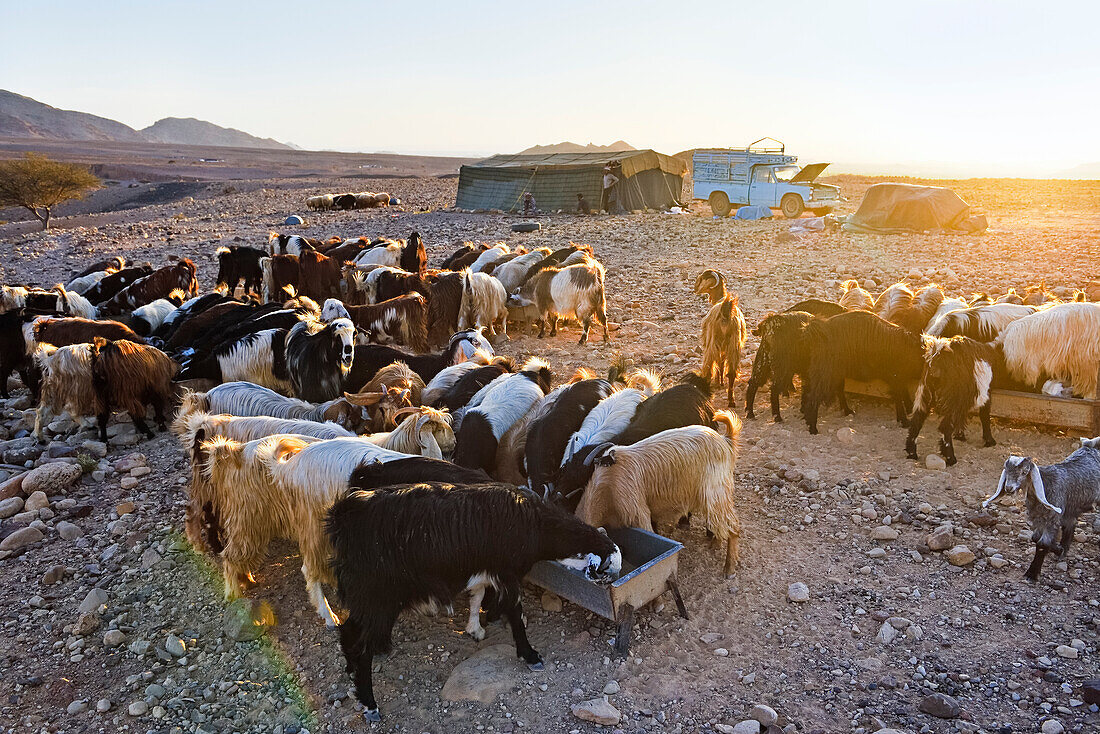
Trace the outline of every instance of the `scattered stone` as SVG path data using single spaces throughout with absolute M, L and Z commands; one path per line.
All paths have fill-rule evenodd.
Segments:
M 108 595 L 105 590 L 98 588 L 93 588 L 88 593 L 85 598 L 78 607 L 78 612 L 82 613 L 96 611 L 101 607 L 107 603 Z
M 1063 734 L 1065 729 L 1061 722 L 1056 719 L 1047 719 L 1042 723 L 1041 728 L 1042 734 Z
M 700 641 L 704 643 L 709 645 L 714 643 L 724 638 L 723 633 L 709 632 L 700 636 Z
M 874 540 L 887 542 L 896 540 L 899 536 L 899 531 L 890 526 L 883 525 L 874 528 L 871 533 L 871 538 Z
M 128 714 L 133 717 L 137 717 L 145 715 L 149 709 L 149 704 L 143 700 L 139 700 L 131 703 L 128 708 Z
M 7 519 L 22 511 L 24 506 L 24 500 L 18 496 L 14 496 L 0 501 L 0 519 Z
M 962 710 L 957 700 L 950 696 L 940 693 L 934 693 L 924 697 L 919 704 L 919 710 L 925 713 L 938 718 L 948 719 L 957 718 Z
M 901 730 L 893 728 L 883 728 L 875 731 L 874 734 L 908 734 L 908 732 Z
M 621 689 L 619 683 L 614 680 L 610 680 L 604 687 L 602 692 L 607 695 L 615 695 L 619 693 Z
M 157 551 L 152 548 L 147 548 L 141 556 L 141 568 L 144 570 L 151 568 L 162 560 L 162 556 Z
M 1081 697 L 1085 703 L 1100 705 L 1100 678 L 1094 678 L 1085 681 L 1080 685 L 1079 692 Z
M 944 552 L 949 564 L 960 567 L 968 565 L 974 562 L 976 555 L 965 545 L 957 545 Z
M 887 551 L 883 548 L 877 547 L 871 549 L 867 554 L 869 558 L 879 559 L 887 557 Z
M 138 486 L 139 480 L 135 478 L 130 476 L 126 476 L 121 479 L 119 485 L 121 489 L 126 490 L 132 489 Z
M 926 467 L 930 470 L 942 471 L 947 469 L 946 461 L 942 457 L 937 454 L 929 454 L 926 458 L 925 463 Z
M 713 650 L 713 654 L 719 657 L 726 657 L 729 655 L 729 651 L 725 648 L 720 647 Z
M 795 582 L 788 585 L 788 598 L 790 602 L 801 603 L 808 602 L 810 598 L 810 592 L 807 585 L 803 582 Z
M 166 636 L 165 644 L 165 650 L 174 657 L 181 657 L 185 655 L 187 650 L 187 646 L 183 639 L 175 635 L 170 634 Z
M 151 467 L 147 466 L 139 466 L 134 468 L 130 470 L 130 476 L 135 478 L 139 478 L 147 475 L 151 473 L 152 471 Z
M 85 440 L 81 445 L 81 449 L 91 455 L 98 458 L 103 458 L 107 456 L 108 450 L 107 444 L 96 440 Z
M 851 427 L 844 427 L 837 430 L 836 436 L 839 443 L 847 445 L 854 443 L 856 433 Z
M 571 712 L 578 719 L 606 726 L 613 726 L 618 724 L 623 716 L 604 696 L 571 705 Z
M 80 467 L 74 464 L 64 463 L 50 463 L 37 467 L 26 474 L 21 486 L 23 493 L 29 495 L 39 490 L 48 496 L 64 493 L 70 485 L 79 479 L 82 473 Z
M 27 546 L 37 542 L 42 539 L 44 535 L 41 530 L 33 526 L 21 528 L 13 532 L 0 542 L 0 550 L 16 550 Z
M 51 585 L 57 583 L 63 579 L 66 573 L 66 567 L 61 565 L 55 565 L 45 572 L 40 582 L 44 585 Z
M 1055 653 L 1060 657 L 1068 659 L 1077 659 L 1079 656 L 1079 651 L 1073 647 L 1065 645 L 1058 645 L 1055 649 Z
M 761 731 L 760 722 L 751 719 L 742 721 L 732 727 L 730 731 L 734 734 L 760 734 Z
M 1004 566 L 1008 565 L 1008 561 L 1001 555 L 997 554 L 989 558 L 988 561 L 991 567 L 995 569 L 999 569 L 1004 567 Z
M 742 677 L 740 682 L 746 685 L 750 685 L 754 683 L 756 678 L 755 671 L 742 676 Z
M 927 536 L 926 543 L 931 551 L 942 551 L 952 547 L 955 543 L 953 533 L 953 528 L 949 523 L 938 527 L 930 534 Z
M 74 540 L 83 536 L 84 532 L 80 527 L 67 521 L 59 521 L 56 525 L 56 529 L 60 537 L 64 540 Z
M 49 508 L 49 501 L 45 493 L 40 490 L 38 490 L 29 494 L 24 503 L 24 511 L 37 511 L 43 508 Z
M 479 701 L 486 704 L 495 702 L 499 694 L 509 691 L 518 682 L 518 672 L 516 663 L 514 646 L 509 644 L 494 644 L 479 650 L 454 668 L 443 687 L 441 695 L 445 701 Z
M 21 497 L 23 491 L 21 486 L 28 473 L 21 473 L 4 481 L 0 486 L 0 500 L 6 500 L 15 497 Z
M 148 640 L 136 640 L 131 642 L 128 648 L 131 653 L 140 656 L 147 654 L 152 645 Z
M 86 700 L 74 700 L 67 706 L 66 711 L 68 715 L 76 715 L 84 712 L 89 708 Z
M 548 591 L 544 591 L 541 597 L 541 605 L 543 610 L 549 612 L 561 612 L 563 608 L 562 599 L 552 592 Z
M 96 705 L 96 711 L 100 713 L 105 713 L 109 711 L 112 707 L 112 703 L 109 699 L 103 698 L 98 701 Z
M 113 629 L 106 632 L 103 639 L 103 644 L 107 647 L 117 647 L 125 641 L 125 635 L 121 630 Z
M 135 511 L 135 503 L 131 501 L 126 501 L 116 505 L 116 513 L 121 517 Z M 137 469 L 133 470 L 137 472 Z
M 226 637 L 235 641 L 248 641 L 257 639 L 277 623 L 273 608 L 265 601 L 256 601 L 242 598 L 230 603 L 223 616 L 223 631 Z
M 884 645 L 888 645 L 898 636 L 899 632 L 888 622 L 884 622 L 881 626 L 876 636 L 876 641 Z
M 79 637 L 87 635 L 98 629 L 100 625 L 100 618 L 98 613 L 94 612 L 83 612 L 78 618 L 73 627 L 72 634 Z
M 749 712 L 749 717 L 757 721 L 764 727 L 768 727 L 774 725 L 778 720 L 777 712 L 769 706 L 762 704 L 755 704 Z

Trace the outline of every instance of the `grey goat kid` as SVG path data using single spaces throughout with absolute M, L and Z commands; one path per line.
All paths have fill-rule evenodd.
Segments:
M 1037 580 L 1046 554 L 1052 551 L 1064 556 L 1071 544 L 1077 520 L 1081 514 L 1092 510 L 1100 500 L 1100 449 L 1100 437 L 1093 439 L 1082 439 L 1082 445 L 1060 463 L 1041 467 L 1030 458 L 1012 455 L 1007 459 L 996 491 L 982 506 L 987 506 L 1003 494 L 1011 494 L 1021 488 L 1024 492 L 1029 522 L 1033 530 L 1032 540 L 1036 545 L 1035 556 L 1025 576 L 1032 581 Z

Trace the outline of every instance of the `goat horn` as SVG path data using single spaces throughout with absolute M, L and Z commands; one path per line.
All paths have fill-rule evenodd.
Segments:
M 417 413 L 421 412 L 421 406 L 408 406 L 403 408 L 402 408 L 393 413 L 393 417 L 395 424 L 397 418 L 404 415 L 409 414 Z
M 1031 479 L 1036 498 L 1041 504 L 1058 514 L 1062 514 L 1062 508 L 1056 506 L 1052 504 L 1046 499 L 1045 488 L 1038 466 L 1033 463 L 1030 474 Z
M 997 488 L 993 495 L 988 498 L 982 503 L 982 507 L 985 508 L 1003 494 L 1006 483 L 1007 473 L 1007 466 L 1002 471 Z

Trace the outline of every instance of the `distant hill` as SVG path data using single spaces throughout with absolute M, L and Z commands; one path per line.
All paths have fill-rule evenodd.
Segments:
M 1091 180 L 1096 179 L 1100 179 L 1100 162 L 1089 163 L 1081 164 L 1065 171 L 1061 172 L 1060 177 L 1075 179 L 1086 179 Z
M 599 146 L 591 143 L 584 145 L 568 142 L 546 145 L 536 145 L 521 151 L 520 154 L 571 153 L 594 152 L 619 152 L 637 150 L 632 145 L 620 140 L 605 146 Z
M 241 131 L 192 118 L 165 118 L 140 131 L 114 120 L 76 111 L 62 110 L 10 91 L 0 90 L 0 137 L 39 138 L 53 140 L 170 143 L 188 145 L 288 149 L 292 147 L 269 138 L 262 139 Z

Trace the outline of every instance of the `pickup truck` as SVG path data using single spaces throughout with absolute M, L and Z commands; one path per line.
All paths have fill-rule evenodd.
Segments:
M 797 218 L 807 209 L 819 216 L 830 212 L 840 200 L 839 187 L 814 182 L 829 163 L 815 163 L 800 167 L 796 165 L 797 157 L 785 154 L 785 146 L 777 140 L 779 147 L 754 147 L 760 140 L 743 149 L 698 149 L 693 156 L 693 199 L 707 199 L 714 215 L 726 217 L 733 208 L 745 205 L 756 205 L 780 209 L 786 218 Z

